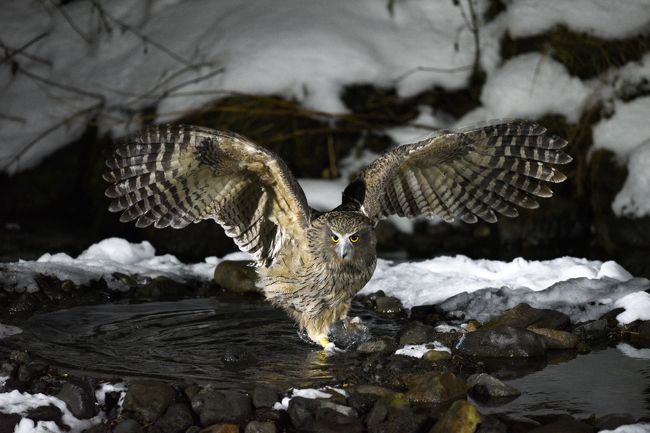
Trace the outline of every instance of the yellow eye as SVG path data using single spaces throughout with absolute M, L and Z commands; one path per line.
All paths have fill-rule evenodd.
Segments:
M 356 234 L 349 236 L 349 240 L 353 243 L 355 243 L 359 241 L 360 240 L 360 236 Z
M 332 235 L 331 237 L 331 241 L 334 243 L 338 243 L 339 241 L 339 237 L 335 235 Z

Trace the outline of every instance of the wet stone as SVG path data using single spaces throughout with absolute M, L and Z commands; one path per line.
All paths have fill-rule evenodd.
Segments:
M 607 320 L 603 319 L 596 320 L 579 325 L 574 328 L 574 332 L 581 338 L 588 341 L 597 340 L 607 338 L 609 332 Z
M 496 378 L 484 373 L 474 374 L 468 377 L 467 384 L 470 389 L 470 393 L 474 396 L 482 398 L 512 398 L 521 395 L 520 391 Z
M 287 411 L 292 424 L 298 429 L 307 430 L 312 430 L 315 422 L 315 414 L 319 406 L 318 402 L 314 399 L 309 399 L 301 397 L 295 397 L 290 400 Z
M 80 419 L 88 419 L 95 415 L 95 404 L 96 404 L 93 387 L 88 381 L 80 379 L 70 379 L 69 381 L 63 384 L 60 390 L 56 397 L 65 402 L 68 408 L 74 416 Z
M 53 405 L 49 405 L 47 406 L 42 406 L 28 410 L 25 416 L 35 422 L 42 421 L 54 421 L 57 425 L 61 425 L 62 423 L 61 419 L 63 415 L 61 409 Z
M 481 421 L 481 416 L 475 407 L 465 400 L 457 400 L 451 406 L 439 420 L 431 430 L 430 433 L 474 433 L 478 425 Z
M 255 408 L 271 407 L 279 400 L 278 396 L 278 392 L 274 389 L 266 386 L 256 386 L 252 394 L 252 403 Z
M 548 349 L 573 349 L 577 346 L 578 340 L 577 336 L 569 332 L 559 330 L 544 328 L 529 328 L 529 330 L 544 337 Z
M 199 431 L 199 433 L 239 433 L 239 425 L 235 424 L 215 424 L 207 427 Z
M 19 423 L 22 417 L 17 414 L 8 414 L 0 412 L 0 433 L 14 433 L 15 426 Z
M 450 372 L 436 372 L 419 373 L 413 374 L 405 378 L 404 382 L 408 389 L 406 396 L 409 402 L 413 404 L 437 404 L 456 399 L 466 394 L 467 390 L 467 383 Z
M 252 421 L 247 424 L 245 428 L 244 433 L 276 433 L 277 429 L 275 423 L 271 422 Z
M 594 429 L 587 424 L 575 420 L 570 417 L 564 417 L 557 421 L 538 427 L 531 430 L 527 433 L 593 433 Z
M 412 307 L 410 311 L 409 319 L 413 321 L 418 321 L 424 324 L 431 325 L 435 325 L 439 323 L 443 320 L 444 313 L 438 306 L 434 305 L 422 305 Z
M 636 340 L 645 342 L 650 341 L 650 321 L 642 321 L 637 327 L 636 332 L 637 333 L 633 334 L 633 339 Z
M 618 321 L 616 317 L 620 314 L 624 312 L 626 310 L 623 308 L 616 308 L 602 315 L 599 319 L 607 320 L 607 324 L 609 328 L 616 328 L 618 325 Z
M 411 322 L 401 329 L 398 335 L 399 341 L 399 346 L 402 347 L 406 345 L 415 345 L 424 344 L 433 341 L 434 339 L 435 330 L 433 326 L 422 324 L 418 322 Z
M 370 411 L 366 419 L 367 426 L 373 426 L 381 423 L 388 418 L 388 411 L 389 409 L 385 402 L 379 399 L 374 405 Z
M 416 414 L 409 408 L 405 408 L 400 410 L 390 412 L 387 420 L 377 424 L 368 425 L 368 431 L 371 433 L 415 433 L 421 431 L 427 418 L 425 415 L 420 414 Z
M 137 287 L 133 295 L 133 300 L 162 301 L 170 301 L 184 298 L 189 296 L 192 292 L 193 287 L 189 284 L 176 281 L 170 278 L 160 276 L 153 279 L 146 284 Z
M 475 432 L 476 433 L 508 433 L 507 425 L 502 422 L 497 418 L 493 416 L 484 417 Z
M 194 412 L 198 414 L 202 425 L 209 425 L 221 422 L 242 422 L 248 420 L 253 414 L 252 402 L 249 396 L 231 391 L 214 391 L 210 387 L 206 387 L 192 398 L 191 405 Z
M 614 430 L 619 427 L 623 425 L 634 424 L 636 421 L 634 417 L 630 414 L 625 413 L 623 414 L 611 414 L 605 415 L 597 419 L 595 425 L 596 431 L 600 432 L 602 430 Z
M 335 343 L 336 347 L 346 350 L 350 350 L 355 348 L 360 344 L 367 341 L 371 338 L 371 334 L 369 328 L 362 322 L 360 318 L 344 318 L 346 319 L 336 321 L 332 324 L 328 336 L 329 340 Z
M 458 346 L 456 350 L 462 354 L 479 357 L 492 358 L 526 358 L 541 357 L 545 355 L 546 351 L 546 343 L 542 337 L 530 331 L 506 326 L 502 326 L 492 329 L 486 329 L 482 328 L 474 332 L 468 333 Z
M 364 415 L 368 413 L 373 407 L 380 397 L 376 395 L 365 393 L 351 392 L 348 398 L 348 403 L 350 407 L 357 411 L 357 413 Z
M 384 315 L 393 316 L 405 316 L 405 311 L 400 300 L 398 298 L 391 296 L 383 296 L 381 297 L 377 297 L 375 301 L 375 310 L 379 313 Z
M 449 352 L 445 351 L 429 350 L 423 355 L 423 359 L 424 359 L 430 362 L 436 362 L 443 361 L 451 359 L 451 355 Z
M 152 423 L 162 415 L 173 401 L 175 393 L 172 387 L 163 382 L 151 380 L 134 381 L 128 388 L 123 405 L 124 414 L 130 415 L 143 424 L 148 424 Z
M 117 424 L 113 429 L 113 433 L 144 433 L 143 427 L 136 421 L 132 419 L 125 419 Z
M 327 407 L 320 407 L 317 412 L 315 418 L 314 431 L 317 433 L 361 433 L 363 430 L 363 426 L 361 420 L 351 414 L 344 414 L 337 410 Z
M 226 290 L 237 293 L 258 293 L 259 291 L 255 285 L 258 277 L 254 267 L 251 266 L 253 262 L 245 260 L 232 261 L 228 260 L 224 260 L 217 265 L 214 274 L 214 280 L 218 285 Z
M 556 311 L 548 309 L 540 309 L 534 308 L 524 302 L 506 311 L 483 325 L 483 328 L 490 329 L 505 325 L 517 328 L 529 328 L 527 327 L 558 329 L 567 329 L 570 325 L 570 319 L 566 314 Z
M 381 337 L 376 339 L 375 339 L 361 343 L 357 348 L 357 351 L 361 353 L 393 353 L 397 350 L 398 346 L 394 339 L 387 337 Z
M 152 433 L 182 433 L 194 424 L 193 417 L 189 408 L 185 404 L 175 403 L 170 405 L 163 416 L 156 421 L 149 431 Z

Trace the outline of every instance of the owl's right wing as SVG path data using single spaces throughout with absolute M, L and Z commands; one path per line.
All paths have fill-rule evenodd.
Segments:
M 544 127 L 528 121 L 511 121 L 458 131 L 449 131 L 413 144 L 402 145 L 382 155 L 362 170 L 357 179 L 348 186 L 343 195 L 343 208 L 360 210 L 373 221 L 395 214 L 401 216 L 437 215 L 447 221 L 458 219 L 470 223 L 477 222 L 477 217 L 489 222 L 496 222 L 496 213 L 511 217 L 519 215 L 516 206 L 527 208 L 539 207 L 535 197 L 550 197 L 552 192 L 545 182 L 558 183 L 566 179 L 565 175 L 548 165 L 570 163 L 571 158 L 560 150 L 567 145 L 566 140 L 548 133 Z
M 309 220 L 309 209 L 304 193 L 284 162 L 273 153 L 234 133 L 191 126 L 153 126 L 138 134 L 117 149 L 113 158 L 106 162 L 109 169 L 103 178 L 112 184 L 104 193 L 112 200 L 108 210 L 115 212 L 123 211 L 119 221 L 126 222 L 135 220 L 138 227 L 148 226 L 181 228 L 204 219 L 213 219 L 223 227 L 227 235 L 232 238 L 242 251 L 249 252 L 261 266 L 269 266 L 288 239 L 302 240 Z

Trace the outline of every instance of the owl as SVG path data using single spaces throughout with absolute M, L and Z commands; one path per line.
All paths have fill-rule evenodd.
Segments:
M 326 347 L 331 346 L 327 336 L 333 322 L 346 318 L 353 297 L 371 279 L 376 263 L 376 242 L 375 227 L 378 221 L 391 215 L 410 217 L 435 215 L 448 222 L 456 220 L 474 224 L 478 219 L 494 223 L 499 215 L 516 218 L 519 208 L 538 208 L 537 197 L 551 197 L 552 191 L 546 184 L 561 182 L 567 178 L 550 164 L 566 164 L 572 159 L 561 150 L 568 143 L 563 139 L 548 133 L 544 127 L 528 121 L 508 121 L 459 130 L 443 131 L 421 141 L 396 147 L 379 156 L 359 173 L 343 192 L 341 205 L 326 213 L 310 208 L 303 191 L 283 160 L 270 151 L 235 133 L 192 126 L 151 126 L 118 147 L 107 163 L 109 169 L 103 176 L 111 185 L 105 191 L 111 200 L 109 211 L 121 212 L 120 222 L 134 221 L 137 227 L 180 228 L 207 219 L 220 224 L 241 250 L 252 254 L 258 275 L 258 287 L 271 303 L 285 310 L 312 341 Z

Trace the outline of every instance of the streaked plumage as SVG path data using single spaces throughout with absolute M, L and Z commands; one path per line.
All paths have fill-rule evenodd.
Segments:
M 271 152 L 234 133 L 189 126 L 151 126 L 121 146 L 107 163 L 110 170 L 103 177 L 112 184 L 105 192 L 112 200 L 109 210 L 122 213 L 120 220 L 124 222 L 135 220 L 138 227 L 148 226 L 181 228 L 204 219 L 214 219 L 243 251 L 249 252 L 255 259 L 261 288 L 268 300 L 286 310 L 313 341 L 324 344 L 332 321 L 345 318 L 352 298 L 372 276 L 376 262 L 374 226 L 378 220 L 394 214 L 404 216 L 437 215 L 447 221 L 458 219 L 470 223 L 482 220 L 495 223 L 498 214 L 516 218 L 518 207 L 537 208 L 535 197 L 550 197 L 553 193 L 545 183 L 562 182 L 566 177 L 548 164 L 566 164 L 572 159 L 561 150 L 568 142 L 546 132 L 545 128 L 531 122 L 513 121 L 457 131 L 447 131 L 413 144 L 403 145 L 385 153 L 364 169 L 344 191 L 342 204 L 332 212 L 320 213 L 309 208 L 303 192 L 283 161 Z

